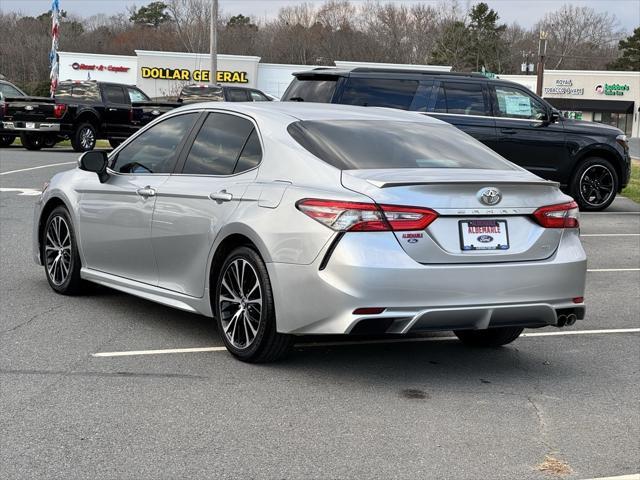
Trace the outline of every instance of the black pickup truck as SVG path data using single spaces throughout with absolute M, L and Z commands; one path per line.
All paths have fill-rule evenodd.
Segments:
M 10 146 L 18 135 L 14 132 L 5 130 L 2 123 L 2 120 L 4 116 L 5 106 L 5 99 L 8 97 L 26 97 L 25 93 L 17 87 L 9 82 L 4 80 L 0 80 L 0 148 Z
M 54 98 L 38 97 L 14 97 L 5 99 L 3 122 L 4 131 L 14 135 L 19 134 L 24 147 L 31 150 L 38 150 L 64 138 L 70 139 L 73 149 L 80 152 L 94 149 L 97 139 L 107 139 L 112 146 L 116 146 L 146 123 L 140 115 L 133 114 L 145 108 L 147 104 L 152 103 L 147 95 L 135 86 L 93 81 L 62 81 L 58 86 Z

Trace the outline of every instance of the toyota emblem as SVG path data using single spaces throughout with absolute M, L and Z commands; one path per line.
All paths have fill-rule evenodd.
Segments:
M 501 191 L 494 187 L 487 187 L 482 189 L 478 193 L 478 197 L 480 201 L 486 205 L 492 206 L 497 204 L 501 201 L 502 197 Z

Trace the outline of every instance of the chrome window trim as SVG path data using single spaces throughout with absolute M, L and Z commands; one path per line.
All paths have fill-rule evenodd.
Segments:
M 449 115 L 462 117 L 485 118 L 491 118 L 507 120 L 512 120 L 531 123 L 544 123 L 544 120 L 518 118 L 498 116 L 488 115 L 475 115 L 459 114 L 440 112 L 417 112 L 429 115 Z

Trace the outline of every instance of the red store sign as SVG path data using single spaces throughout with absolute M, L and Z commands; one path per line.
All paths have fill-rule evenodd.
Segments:
M 75 62 L 70 66 L 75 70 L 101 71 L 109 71 L 119 73 L 124 73 L 129 71 L 130 67 L 119 66 L 109 65 L 105 65 L 87 64 Z

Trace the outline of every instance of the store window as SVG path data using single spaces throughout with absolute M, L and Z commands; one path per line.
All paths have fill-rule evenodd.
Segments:
M 618 128 L 624 132 L 631 137 L 631 133 L 633 121 L 633 114 L 627 113 L 605 112 L 594 112 L 593 117 L 593 121 L 599 123 L 607 124 Z

